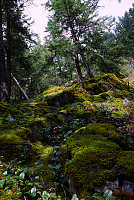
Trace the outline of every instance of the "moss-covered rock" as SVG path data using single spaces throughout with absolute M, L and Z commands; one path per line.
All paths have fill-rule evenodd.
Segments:
M 73 187 L 74 187 L 76 192 L 81 195 L 85 192 L 85 193 L 89 192 L 89 194 L 95 190 L 95 188 L 103 187 L 104 188 L 108 181 L 114 182 L 120 174 L 122 170 L 126 177 L 133 176 L 134 164 L 134 158 L 133 153 L 128 152 L 124 152 L 119 145 L 119 137 L 115 131 L 114 127 L 108 124 L 101 124 L 91 124 L 87 126 L 80 129 L 70 136 L 67 142 L 67 147 L 70 161 L 66 162 L 66 172 L 69 176 L 73 183 Z
M 89 124 L 88 126 L 84 127 L 83 127 L 75 132 L 72 136 L 69 137 L 72 138 L 70 137 L 75 138 L 77 138 L 82 135 L 86 135 L 84 136 L 88 135 L 91 138 L 96 137 L 101 139 L 101 137 L 117 142 L 119 141 L 119 137 L 115 130 L 115 127 L 111 125 L 107 124 L 93 123 L 95 124 Z
M 93 98 L 92 95 L 99 95 L 99 96 L 100 98 L 105 100 L 109 95 L 115 97 L 113 96 L 118 97 L 124 98 L 127 97 L 134 98 L 134 88 L 131 87 L 126 84 L 126 82 L 121 79 L 117 78 L 114 74 L 105 74 L 101 76 L 90 80 L 85 80 L 85 87 L 87 91 L 91 94 L 91 97 L 89 98 Z M 110 93 L 106 93 L 109 91 L 110 91 Z M 99 94 L 101 94 L 100 96 Z M 95 98 L 97 98 L 96 96 Z
M 41 177 L 42 183 L 49 183 L 53 186 L 54 181 L 53 169 L 48 168 L 49 163 L 53 164 L 55 158 L 51 160 L 53 147 L 59 145 L 63 153 L 59 155 L 62 160 L 62 174 L 64 169 L 64 163 L 67 161 L 65 168 L 66 173 L 73 184 L 74 190 L 78 194 L 88 195 L 87 199 L 90 199 L 90 192 L 102 186 L 102 188 L 112 182 L 114 186 L 117 178 L 121 183 L 120 178 L 133 179 L 134 169 L 134 156 L 133 151 L 122 151 L 123 144 L 120 137 L 116 132 L 115 127 L 109 124 L 114 124 L 118 129 L 118 126 L 124 126 L 121 122 L 121 118 L 133 112 L 134 104 L 134 88 L 130 87 L 127 83 L 112 74 L 106 74 L 93 79 L 84 79 L 85 89 L 80 88 L 77 80 L 71 82 L 62 87 L 54 87 L 47 90 L 35 98 L 33 102 L 29 103 L 16 104 L 0 103 L 0 154 L 4 156 L 6 160 L 11 160 L 15 158 L 26 160 L 25 164 L 30 166 L 32 164 L 37 160 L 42 160 L 44 165 L 38 169 Z M 56 155 L 57 163 L 60 158 Z M 129 119 L 130 125 L 132 125 L 132 120 Z M 128 138 L 132 140 L 132 136 Z

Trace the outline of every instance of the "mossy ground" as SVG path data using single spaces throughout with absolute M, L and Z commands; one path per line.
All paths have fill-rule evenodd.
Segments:
M 70 137 L 67 142 L 67 146 L 69 154 L 71 159 L 66 164 L 66 173 L 70 176 L 74 183 L 74 187 L 76 188 L 77 193 L 82 194 L 82 191 L 91 193 L 89 192 L 96 189 L 94 188 L 105 186 L 106 182 L 116 180 L 117 177 L 120 170 L 125 171 L 132 177 L 134 172 L 134 167 L 133 162 L 134 156 L 132 151 L 123 151 L 119 144 L 120 144 L 119 137 L 115 131 L 115 129 L 113 126 L 106 124 L 100 124 L 91 124 L 78 130 L 73 134 Z
M 65 163 L 67 158 L 71 160 L 66 163 L 65 171 L 73 180 L 78 194 L 85 194 L 89 196 L 91 191 L 98 186 L 105 185 L 107 180 L 114 180 L 120 170 L 124 169 L 129 176 L 133 174 L 134 170 L 133 163 L 133 144 L 127 145 L 134 141 L 130 131 L 129 140 L 125 147 L 127 151 L 123 148 L 124 145 L 123 140 L 119 133 L 117 135 L 117 129 L 124 130 L 125 124 L 132 125 L 132 119 L 128 117 L 129 121 L 124 124 L 125 116 L 133 116 L 134 106 L 134 88 L 129 85 L 124 81 L 111 74 L 105 74 L 105 75 L 92 79 L 85 79 L 84 83 L 85 89 L 79 88 L 77 80 L 76 80 L 65 85 L 65 87 L 57 87 L 51 88 L 35 98 L 33 102 L 29 103 L 16 104 L 0 103 L 0 142 L 1 146 L 0 150 L 0 154 L 4 156 L 6 161 L 9 161 L 15 158 L 19 160 L 23 159 L 27 159 L 26 165 L 29 166 L 37 160 L 42 160 L 44 164 L 44 167 L 40 169 L 42 179 L 42 182 L 49 182 L 50 186 L 54 186 L 54 176 L 52 173 L 52 169 L 48 168 L 48 164 L 52 163 L 52 153 L 53 147 L 60 146 L 63 152 L 62 157 Z M 128 133 L 124 132 L 123 136 Z M 127 158 L 129 161 L 125 162 Z M 117 171 L 113 169 L 117 168 Z

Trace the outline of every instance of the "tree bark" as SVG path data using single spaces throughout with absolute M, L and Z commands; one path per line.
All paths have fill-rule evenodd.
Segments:
M 90 78 L 94 78 L 94 77 L 88 65 L 83 52 L 80 52 L 80 54 L 82 58 L 84 64 L 87 70 L 87 73 Z
M 76 67 L 78 74 L 79 82 L 79 86 L 84 89 L 84 85 L 81 69 L 79 63 L 78 53 L 75 51 L 74 55 Z M 76 42 L 78 41 L 73 25 L 73 23 L 70 18 L 69 11 L 68 9 L 66 0 L 64 1 L 66 9 L 66 10 L 68 17 L 69 26 L 71 31 L 72 39 L 75 46 L 76 46 Z
M 8 100 L 8 95 L 7 80 L 6 72 L 5 57 L 4 47 L 3 40 L 3 36 L 2 21 L 2 4 L 1 0 L 0 1 L 0 101 L 3 102 L 7 102 Z
M 14 78 L 13 79 L 23 94 L 29 103 L 31 102 L 27 95 L 17 80 L 13 75 L 13 74 L 10 75 Z
M 79 86 L 84 89 L 84 87 L 85 89 L 83 80 L 81 70 L 79 63 L 78 54 L 76 51 L 75 56 L 75 62 L 78 74 L 79 82 Z
M 10 0 L 7 0 L 6 4 L 7 20 L 7 37 L 6 35 L 7 39 L 7 75 L 8 87 L 8 91 L 9 99 L 10 101 L 11 89 L 11 37 L 10 28 L 11 30 L 10 23 L 11 23 L 10 20 Z

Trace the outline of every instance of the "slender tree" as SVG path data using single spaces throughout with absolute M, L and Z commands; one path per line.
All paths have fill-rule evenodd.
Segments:
M 6 72 L 5 57 L 4 45 L 3 40 L 3 28 L 2 13 L 3 13 L 2 6 L 2 1 L 0 0 L 0 101 L 3 102 L 8 101 L 8 92 L 7 79 Z
M 80 64 L 80 56 L 88 72 L 89 77 L 92 79 L 93 75 L 87 63 L 86 58 L 84 54 L 81 50 L 82 43 L 84 34 L 88 33 L 88 31 L 93 28 L 92 27 L 96 26 L 96 21 L 93 20 L 95 11 L 97 9 L 97 5 L 98 1 L 96 0 L 89 0 L 85 1 L 77 0 L 61 0 L 57 1 L 55 0 L 53 1 L 51 0 L 47 2 L 46 7 L 51 11 L 53 11 L 53 13 L 50 19 L 49 18 L 48 26 L 47 30 L 50 32 L 52 37 L 54 38 L 58 38 L 63 39 L 61 38 L 69 39 L 70 45 L 74 46 L 73 47 L 73 54 L 76 67 L 78 74 L 80 86 L 84 88 Z
M 0 47 L 1 51 L 0 55 L 1 59 L 0 76 L 0 80 L 1 92 L 0 90 L 1 97 L 1 101 L 6 101 L 10 99 L 11 91 L 11 72 L 21 76 L 23 75 L 22 70 L 22 68 L 25 68 L 25 62 L 24 58 L 25 50 L 29 48 L 30 43 L 34 41 L 30 38 L 32 38 L 32 34 L 30 34 L 30 32 L 29 28 L 30 24 L 29 25 L 28 21 L 23 14 L 24 5 L 23 1 L 15 0 L 1 0 L 0 21 Z
M 120 45 L 120 51 L 122 55 L 123 56 L 128 57 L 130 56 L 134 58 L 134 5 L 133 3 L 133 7 L 129 9 L 129 11 L 125 13 L 123 17 L 119 18 L 119 22 L 117 23 L 116 30 L 116 36 L 117 44 Z

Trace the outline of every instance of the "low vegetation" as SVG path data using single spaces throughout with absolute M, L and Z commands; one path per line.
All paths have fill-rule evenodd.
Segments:
M 107 190 L 113 191 L 113 195 L 118 199 L 127 198 L 127 199 L 133 195 L 133 189 L 134 185 L 133 181 L 134 167 L 134 134 L 133 130 L 134 126 L 134 88 L 129 85 L 121 79 L 112 74 L 106 74 L 93 79 L 85 79 L 85 89 L 80 89 L 77 80 L 71 82 L 61 87 L 53 87 L 36 96 L 31 103 L 22 103 L 16 104 L 0 103 L 0 153 L 1 157 L 0 166 L 0 199 L 24 199 L 28 200 L 33 199 L 79 199 L 94 199 L 93 194 L 98 192 L 103 194 Z M 110 191 L 111 199 L 113 198 Z

